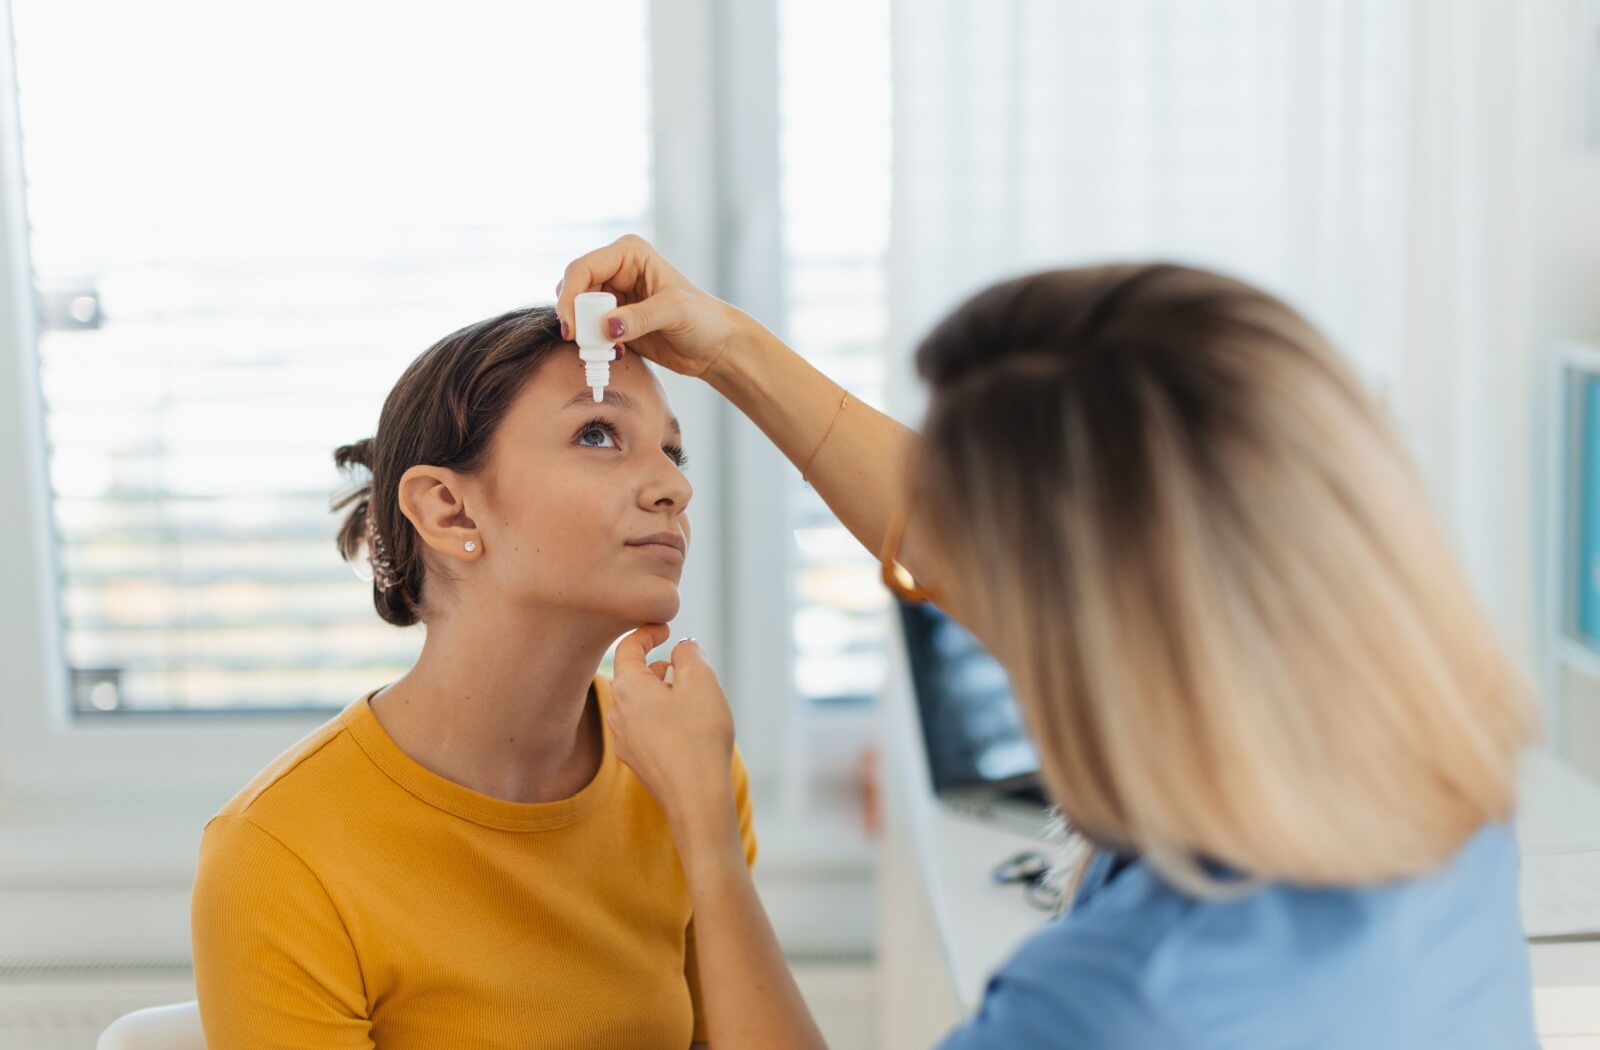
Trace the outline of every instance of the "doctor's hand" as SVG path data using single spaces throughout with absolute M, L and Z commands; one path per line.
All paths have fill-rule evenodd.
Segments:
M 632 234 L 570 262 L 558 287 L 557 311 L 562 324 L 563 338 L 573 338 L 575 296 L 587 291 L 607 291 L 616 295 L 620 306 L 600 320 L 603 333 L 614 342 L 621 342 L 655 363 L 684 375 L 711 377 L 732 345 L 747 333 L 763 331 L 757 323 L 738 309 L 702 291 L 669 264 L 646 240 Z
M 699 644 L 688 638 L 673 648 L 670 661 L 647 662 L 648 653 L 667 639 L 670 632 L 664 624 L 646 624 L 623 639 L 616 651 L 612 685 L 613 701 L 609 716 L 619 756 L 649 789 L 666 812 L 681 854 L 705 843 L 725 844 L 730 826 L 737 849 L 737 817 L 731 775 L 734 727 L 726 697 Z

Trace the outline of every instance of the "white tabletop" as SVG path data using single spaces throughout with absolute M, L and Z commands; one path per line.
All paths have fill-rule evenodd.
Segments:
M 995 866 L 1020 851 L 1049 848 L 1042 840 L 955 811 L 936 803 L 923 808 L 918 846 L 926 878 L 926 887 L 938 932 L 963 1013 L 969 1012 L 980 1000 L 989 975 L 1003 964 L 1029 935 L 1050 920 L 1050 914 L 1028 903 L 1021 884 L 997 885 L 990 875 Z

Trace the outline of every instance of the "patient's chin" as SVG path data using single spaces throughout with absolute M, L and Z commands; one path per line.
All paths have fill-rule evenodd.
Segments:
M 682 603 L 676 587 L 664 584 L 657 593 L 640 596 L 640 600 L 633 604 L 633 614 L 628 619 L 642 623 L 668 623 L 676 617 Z

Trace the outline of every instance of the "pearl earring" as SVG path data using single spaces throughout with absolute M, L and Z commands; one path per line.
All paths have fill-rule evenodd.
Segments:
M 465 542 L 465 550 L 469 553 L 474 552 L 477 548 L 476 542 L 470 540 Z

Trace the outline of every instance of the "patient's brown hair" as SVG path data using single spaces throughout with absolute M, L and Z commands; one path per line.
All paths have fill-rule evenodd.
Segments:
M 372 541 L 368 521 L 376 528 L 387 563 L 375 565 L 372 600 L 379 615 L 390 624 L 407 627 L 422 620 L 428 584 L 422 546 L 413 527 L 398 508 L 398 483 L 405 471 L 418 464 L 447 468 L 469 476 L 484 468 L 495 432 L 515 399 L 552 349 L 562 343 L 559 318 L 552 307 L 542 306 L 511 311 L 465 327 L 441 339 L 413 361 L 387 396 L 375 434 L 335 450 L 335 462 L 343 470 L 367 469 L 369 480 L 332 501 L 333 511 L 350 508 L 337 535 L 338 550 L 347 561 L 368 556 Z

